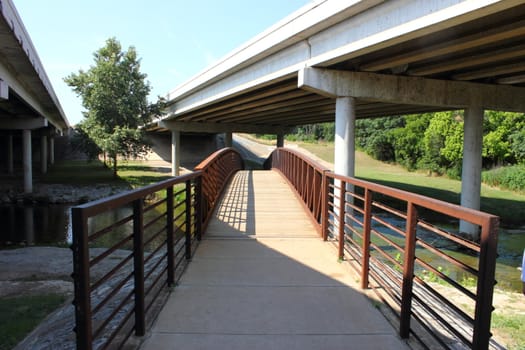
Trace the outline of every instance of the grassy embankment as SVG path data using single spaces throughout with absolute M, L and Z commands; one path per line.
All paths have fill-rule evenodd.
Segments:
M 131 188 L 136 188 L 167 179 L 171 177 L 169 170 L 149 167 L 146 162 L 138 161 L 121 161 L 118 165 L 118 177 L 114 179 L 111 169 L 107 168 L 99 161 L 93 161 L 89 162 L 83 161 L 66 161 L 57 163 L 51 168 L 46 176 L 41 181 L 45 183 L 51 183 L 70 184 L 82 186 L 88 186 L 102 183 L 111 185 L 128 186 Z
M 111 169 L 104 167 L 100 161 L 89 162 L 81 161 L 66 161 L 55 164 L 46 176 L 39 181 L 50 184 L 55 183 L 85 186 L 104 184 L 114 185 L 120 188 L 137 188 L 172 177 L 168 172 L 147 166 L 145 162 L 134 161 L 120 163 L 118 167 L 118 178 L 114 178 Z M 0 350 L 6 350 L 11 349 L 36 327 L 45 317 L 63 304 L 66 298 L 62 295 L 49 294 L 51 295 L 7 297 L 0 299 Z
M 11 349 L 19 342 L 50 313 L 62 304 L 67 299 L 63 296 L 50 294 L 51 295 L 33 296 L 10 298 L 0 298 L 0 350 L 7 350 Z
M 444 177 L 435 177 L 422 172 L 409 172 L 400 166 L 381 162 L 373 159 L 362 152 L 356 152 L 356 176 L 362 179 L 375 182 L 453 203 L 460 203 L 461 182 Z M 481 210 L 499 216 L 504 227 L 518 227 L 525 226 L 525 195 L 514 192 L 482 185 L 481 196 Z M 332 143 L 300 143 L 299 146 L 328 162 L 333 163 L 334 155 L 334 148 Z

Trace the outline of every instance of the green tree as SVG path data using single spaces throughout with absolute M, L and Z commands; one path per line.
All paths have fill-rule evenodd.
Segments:
M 525 127 L 512 133 L 509 138 L 510 142 L 511 148 L 513 155 L 519 164 L 525 164 Z
M 525 115 L 523 114 L 508 112 L 486 111 L 484 120 L 483 155 L 485 168 L 486 167 L 508 163 L 512 164 L 520 158 L 520 150 L 523 146 L 520 141 L 520 136 L 516 136 L 525 131 Z
M 90 161 L 96 159 L 100 153 L 102 153 L 101 149 L 93 140 L 88 134 L 89 126 L 84 120 L 75 126 L 74 133 L 71 139 L 71 145 L 74 151 L 85 154 Z
M 159 114 L 164 104 L 163 100 L 159 98 L 156 103 L 149 103 L 147 97 L 151 89 L 149 83 L 145 80 L 147 75 L 140 72 L 140 62 L 134 47 L 129 47 L 127 51 L 122 51 L 120 43 L 114 38 L 106 40 L 106 45 L 94 53 L 94 64 L 86 71 L 81 70 L 68 76 L 64 80 L 82 99 L 83 107 L 87 110 L 84 114 L 85 118 L 82 123 L 83 129 L 99 148 L 112 159 L 114 175 L 117 176 L 117 160 L 119 156 L 126 158 L 139 156 L 149 150 L 144 138 L 144 133 L 139 127 L 145 124 L 152 115 Z
M 424 156 L 423 136 L 427 128 L 433 115 L 429 113 L 425 114 L 419 115 L 409 115 L 404 118 L 405 122 L 404 126 L 392 130 L 392 137 L 394 141 L 395 157 L 395 161 L 410 170 L 416 169 L 419 161 Z
M 463 117 L 462 112 L 455 111 L 451 112 L 440 112 L 434 114 L 424 134 L 423 140 L 424 154 L 420 161 L 420 167 L 428 169 L 435 172 L 441 173 L 446 170 L 453 168 L 455 173 L 460 173 L 459 170 L 461 166 L 463 147 Z
M 403 117 L 380 117 L 382 118 L 364 119 L 360 119 L 356 121 L 356 143 L 358 147 L 362 149 L 368 154 L 377 159 L 384 161 L 394 161 L 395 156 L 394 149 L 394 138 L 391 132 L 397 128 L 404 126 L 405 121 Z

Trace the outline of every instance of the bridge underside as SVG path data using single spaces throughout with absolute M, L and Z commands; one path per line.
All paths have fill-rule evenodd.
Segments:
M 355 119 L 465 109 L 464 178 L 462 205 L 479 210 L 483 114 L 485 109 L 525 112 L 525 5 L 521 1 L 505 0 L 500 1 L 459 1 L 437 2 L 399 1 L 366 1 L 347 3 L 328 1 L 309 5 L 260 35 L 237 51 L 169 94 L 169 105 L 166 115 L 149 127 L 153 131 L 173 131 L 175 141 L 179 132 L 208 132 L 223 133 L 240 132 L 277 134 L 282 145 L 282 135 L 298 125 L 336 121 L 336 152 L 335 171 L 353 177 Z M 174 141 L 174 160 L 177 147 Z M 472 234 L 472 228 L 463 227 Z
M 32 193 L 33 161 L 33 156 L 37 155 L 40 160 L 35 163 L 40 165 L 40 173 L 46 174 L 48 165 L 54 163 L 55 148 L 54 143 L 55 137 L 61 135 L 69 129 L 69 123 L 63 112 L 36 51 L 26 30 L 14 6 L 11 1 L 2 1 L 0 8 L 0 40 L 1 44 L 0 65 L 0 150 L 0 168 L 2 172 L 13 178 L 19 178 L 23 170 L 24 186 L 24 193 Z M 16 173 L 18 167 L 22 168 L 21 172 Z

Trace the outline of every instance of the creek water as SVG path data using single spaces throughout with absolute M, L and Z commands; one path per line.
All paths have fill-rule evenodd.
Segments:
M 72 243 L 72 234 L 70 210 L 70 206 L 64 205 L 48 205 L 46 206 L 0 206 L 0 247 L 14 247 L 22 245 L 66 245 Z M 498 255 L 496 271 L 496 278 L 498 282 L 498 287 L 508 290 L 521 291 L 520 271 L 518 269 L 521 265 L 522 254 L 525 247 L 525 230 L 510 230 L 500 229 L 498 243 Z M 121 218 L 129 213 L 129 208 L 120 211 L 97 216 L 93 226 L 102 227 L 112 222 L 117 218 Z M 460 252 L 452 252 L 463 261 L 476 259 Z M 456 270 L 452 266 L 447 268 L 447 273 L 453 274 L 462 272 Z M 442 262 L 436 262 L 438 266 Z M 115 240 L 120 239 L 115 236 Z

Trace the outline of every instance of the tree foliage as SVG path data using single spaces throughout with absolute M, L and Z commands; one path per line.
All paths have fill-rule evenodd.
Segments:
M 392 117 L 381 118 L 357 121 L 356 140 L 357 146 L 376 158 L 382 160 L 390 160 L 400 164 L 411 170 L 424 169 L 441 174 L 447 173 L 450 177 L 460 177 L 463 155 L 463 141 L 464 115 L 462 111 L 451 111 L 416 115 L 410 115 L 396 118 L 395 120 L 402 120 L 397 127 L 393 127 Z M 491 111 L 486 111 L 483 126 L 483 168 L 491 168 L 495 166 L 518 164 L 525 164 L 525 114 Z M 394 156 L 390 159 L 390 149 L 394 149 Z
M 356 145 L 375 158 L 384 161 L 394 161 L 395 157 L 395 149 L 394 145 L 395 141 L 395 135 L 392 131 L 404 126 L 405 122 L 403 118 L 395 117 L 382 117 L 384 118 L 364 119 L 356 120 Z
M 462 110 L 395 117 L 389 117 L 366 119 L 357 119 L 356 124 L 356 146 L 376 159 L 398 163 L 410 170 L 422 169 L 441 174 L 445 173 L 454 178 L 460 178 L 463 157 L 464 117 Z M 486 111 L 483 124 L 483 167 L 489 169 L 495 166 L 518 164 L 525 165 L 525 114 L 491 111 Z M 291 139 L 308 140 L 333 140 L 334 122 L 298 127 L 297 132 Z
M 117 157 L 134 157 L 144 154 L 148 149 L 143 132 L 139 127 L 148 122 L 150 116 L 159 114 L 163 106 L 163 100 L 159 98 L 156 103 L 149 103 L 147 97 L 151 89 L 149 84 L 146 80 L 147 75 L 140 72 L 140 62 L 134 47 L 129 47 L 127 51 L 123 51 L 119 42 L 114 38 L 109 38 L 104 46 L 93 54 L 94 64 L 87 71 L 81 70 L 68 76 L 64 80 L 82 100 L 83 107 L 87 110 L 84 114 L 85 118 L 80 124 L 80 129 L 87 134 L 99 148 L 113 160 L 113 169 L 116 177 Z

